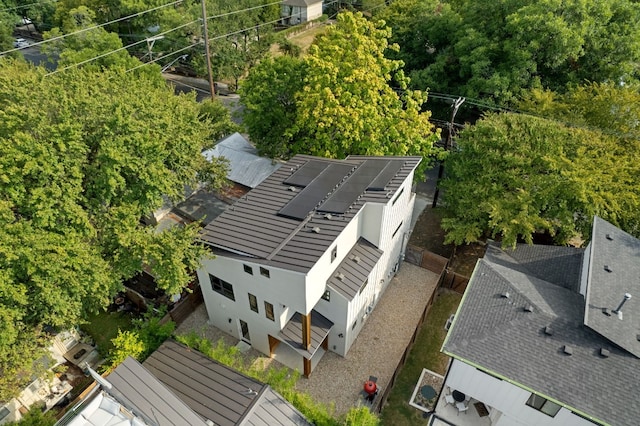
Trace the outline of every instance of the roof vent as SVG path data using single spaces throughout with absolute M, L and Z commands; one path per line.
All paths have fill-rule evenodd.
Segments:
M 318 234 L 321 233 L 321 229 L 318 227 L 313 227 L 312 229 L 312 233 L 313 232 Z
M 601 348 L 599 352 L 600 356 L 605 357 L 603 358 L 608 358 L 610 355 L 610 351 L 604 348 Z
M 607 316 L 611 316 L 611 313 L 609 309 L 607 308 L 602 308 L 602 313 Z
M 610 234 L 606 234 L 606 239 L 611 241 L 613 240 L 613 236 Z
M 609 265 L 604 265 L 604 270 L 608 272 L 613 272 L 613 271 Z
M 288 191 L 295 192 L 298 190 L 293 186 L 289 186 L 288 189 Z
M 612 312 L 618 315 L 619 319 L 623 320 L 622 319 L 622 308 L 625 303 L 633 297 L 630 293 L 625 293 L 622 300 L 621 301 L 616 309 Z
M 344 281 L 345 277 L 344 274 L 340 273 L 338 273 L 335 275 L 335 279 L 336 278 L 341 281 Z
M 359 264 L 361 260 L 359 256 L 355 255 L 353 255 L 349 258 L 353 261 L 358 264 Z
M 562 349 L 563 353 L 567 355 L 572 355 L 573 353 L 573 349 L 568 345 L 564 345 Z
M 328 213 L 324 216 L 326 218 L 324 219 L 331 220 L 333 218 L 332 214 Z
M 553 330 L 550 326 L 546 326 L 544 329 L 544 334 L 549 335 L 549 336 L 553 335 Z
M 524 306 L 523 310 L 526 312 L 533 312 L 533 306 L 531 305 L 527 305 L 525 306 Z
M 510 293 L 507 291 L 504 292 L 500 294 L 502 295 L 499 295 L 503 298 L 507 298 L 507 300 L 510 296 Z

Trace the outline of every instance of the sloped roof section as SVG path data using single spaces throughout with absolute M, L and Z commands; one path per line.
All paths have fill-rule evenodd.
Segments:
M 212 420 L 216 425 L 229 426 L 238 424 L 257 400 L 259 393 L 265 389 L 266 385 L 214 361 L 200 353 L 192 350 L 172 340 L 168 340 L 144 362 L 144 366 L 183 401 L 204 419 Z
M 279 339 L 298 351 L 299 353 L 308 358 L 311 358 L 327 336 L 334 324 L 328 319 L 318 312 L 312 309 L 311 314 L 311 342 L 309 349 L 304 348 L 302 344 L 302 318 L 300 313 L 296 312 L 279 333 L 277 338 Z
M 640 358 L 640 240 L 623 231 L 599 217 L 594 217 L 591 245 L 592 249 L 589 278 L 586 296 L 586 308 L 584 323 L 591 328 L 621 347 Z M 633 297 L 625 303 L 619 316 L 615 311 L 622 301 L 627 292 Z
M 283 164 L 258 155 L 258 151 L 240 134 L 237 132 L 226 137 L 216 144 L 214 148 L 203 152 L 203 155 L 209 160 L 213 157 L 223 157 L 229 160 L 230 171 L 229 169 L 228 179 L 235 182 L 253 189 Z
M 268 386 L 260 395 L 258 400 L 252 410 L 240 424 L 243 426 L 261 426 L 284 425 L 311 426 L 311 423 L 294 407 L 290 404 L 280 395 Z
M 108 391 L 129 409 L 133 409 L 136 415 L 141 415 L 145 418 L 154 419 L 155 423 L 162 426 L 168 425 L 182 426 L 187 425 L 206 426 L 205 421 L 200 417 L 186 404 L 182 401 L 137 361 L 129 357 L 107 376 L 107 380 L 113 387 Z
M 396 192 L 402 183 L 414 170 L 421 161 L 421 157 L 349 157 L 345 160 L 334 160 L 302 155 L 297 155 L 290 160 L 203 229 L 199 237 L 203 242 L 217 249 L 254 258 L 261 263 L 299 272 L 309 271 L 338 235 L 367 202 L 387 203 Z M 309 162 L 352 165 L 347 170 L 357 170 L 366 160 L 387 161 L 401 161 L 400 167 L 384 186 L 384 190 L 379 190 L 380 183 L 376 181 L 376 190 L 364 189 L 343 214 L 324 213 L 315 208 L 310 208 L 304 219 L 286 217 L 279 214 L 282 208 L 300 193 L 300 188 L 285 183 L 297 170 Z M 340 182 L 326 194 L 326 198 L 345 185 L 350 186 L 348 173 Z
M 507 379 L 550 399 L 558 401 L 571 410 L 582 413 L 596 422 L 620 425 L 634 425 L 640 416 L 640 406 L 637 402 L 637 396 L 640 392 L 640 360 L 583 324 L 585 300 L 575 288 L 581 273 L 570 253 L 548 246 L 539 246 L 534 250 L 519 246 L 513 251 L 504 252 L 493 244 L 477 265 L 443 347 L 444 352 L 495 376 Z M 545 262 L 549 268 L 553 282 L 542 279 Z M 561 270 L 568 265 L 566 278 L 559 278 L 555 272 Z M 565 344 L 573 349 L 572 356 L 562 352 Z M 602 348 L 610 351 L 607 357 L 599 355 Z M 568 249 L 581 253 L 581 249 Z M 549 255 L 539 252 L 549 250 Z M 640 270 L 640 263 L 634 269 Z
M 360 238 L 353 247 L 338 267 L 335 273 L 327 282 L 328 286 L 344 296 L 347 300 L 351 301 L 358 293 L 367 279 L 370 273 L 384 252 L 380 250 L 364 238 Z

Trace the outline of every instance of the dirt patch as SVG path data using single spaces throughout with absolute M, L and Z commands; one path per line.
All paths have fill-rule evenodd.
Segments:
M 441 222 L 443 214 L 442 208 L 434 208 L 426 207 L 419 217 L 414 227 L 409 243 L 411 245 L 428 250 L 441 256 L 451 259 L 449 265 L 449 270 L 453 271 L 463 276 L 470 277 L 478 259 L 484 256 L 485 248 L 485 243 L 475 243 L 467 245 L 457 246 L 444 243 L 446 233 L 441 227 Z

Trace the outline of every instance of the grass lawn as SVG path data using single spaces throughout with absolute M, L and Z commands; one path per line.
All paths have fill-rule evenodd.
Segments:
M 81 329 L 89 335 L 90 335 L 96 344 L 101 355 L 106 356 L 113 348 L 111 340 L 118 335 L 118 330 L 128 330 L 132 329 L 132 319 L 130 314 L 119 312 L 107 313 L 109 312 L 100 312 L 99 314 L 88 317 L 86 324 L 81 325 Z
M 412 407 L 408 403 L 423 368 L 431 370 L 444 376 L 449 358 L 441 354 L 440 350 L 446 334 L 444 326 L 448 317 L 455 312 L 463 295 L 443 290 L 436 298 L 410 352 L 406 363 L 401 371 L 384 408 L 381 415 L 381 421 L 382 425 L 398 426 L 424 424 L 425 420 L 422 417 L 422 412 Z
M 290 41 L 301 48 L 301 55 L 305 55 L 309 48 L 312 43 L 317 35 L 327 30 L 327 25 L 320 24 L 308 30 L 304 31 L 289 38 L 289 42 Z M 277 44 L 275 44 L 270 48 L 270 53 L 275 57 L 284 55 L 279 49 Z

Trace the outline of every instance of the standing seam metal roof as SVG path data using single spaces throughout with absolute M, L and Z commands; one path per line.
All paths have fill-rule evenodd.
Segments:
M 290 160 L 203 229 L 199 237 L 203 242 L 213 247 L 265 260 L 265 264 L 300 272 L 309 271 L 338 235 L 367 202 L 387 203 L 403 182 L 421 161 L 421 157 L 378 157 L 352 156 L 342 161 L 302 155 L 297 155 Z M 382 191 L 365 190 L 359 199 L 354 202 L 346 213 L 328 215 L 313 210 L 309 212 L 308 218 L 302 221 L 281 216 L 277 213 L 300 192 L 290 190 L 290 185 L 282 183 L 300 167 L 310 160 L 331 163 L 361 165 L 366 159 L 384 161 L 402 160 L 403 165 Z M 350 184 L 347 178 L 338 188 Z M 319 229 L 319 233 L 314 232 L 314 228 Z
M 383 254 L 384 253 L 364 238 L 360 238 L 337 268 L 335 272 L 327 282 L 327 285 L 341 294 L 350 301 L 356 296 L 368 277 L 373 268 Z
M 309 350 L 303 347 L 302 342 L 302 318 L 300 313 L 297 311 L 278 334 L 278 339 L 284 342 L 296 350 L 309 360 L 313 356 L 324 340 L 330 331 L 334 324 L 328 319 L 318 312 L 312 309 L 311 314 L 311 342 Z

